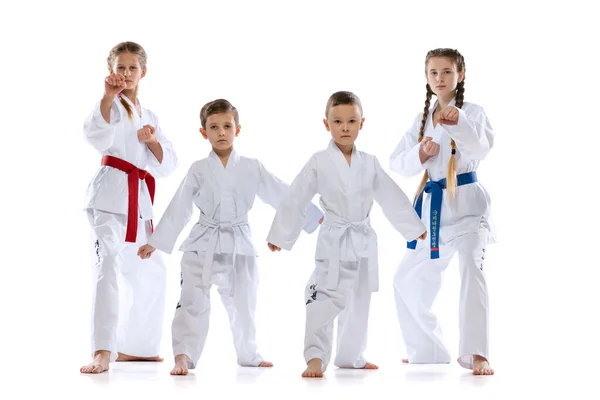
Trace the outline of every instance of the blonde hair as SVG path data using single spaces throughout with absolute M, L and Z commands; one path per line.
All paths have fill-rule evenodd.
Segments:
M 426 55 L 425 66 L 426 69 L 430 59 L 434 57 L 447 57 L 455 64 L 458 72 L 465 72 L 465 64 L 463 56 L 457 50 L 444 48 L 430 50 Z M 451 140 L 451 145 L 452 153 L 448 164 L 446 182 L 446 190 L 451 199 L 454 199 L 457 184 L 456 171 L 455 152 L 456 146 L 454 140 Z M 429 110 L 431 98 L 434 93 L 428 84 L 426 84 L 426 91 L 427 91 L 423 115 L 418 136 L 418 142 L 422 141 Z M 462 81 L 457 84 L 455 99 L 455 107 L 462 108 L 464 100 L 464 76 Z M 427 169 L 425 171 L 416 193 L 415 200 L 423 190 L 429 178 Z
M 145 51 L 142 46 L 134 42 L 127 41 L 129 42 L 122 42 L 118 44 L 112 48 L 107 59 L 108 67 L 112 70 L 114 66 L 115 59 L 120 55 L 124 53 L 130 53 L 136 56 L 140 65 L 142 69 L 146 68 L 147 56 Z M 127 112 L 130 120 L 134 119 L 133 118 L 133 110 L 129 104 L 126 100 L 119 96 L 119 100 Z M 138 86 L 136 86 L 135 90 L 135 94 L 137 97 L 138 90 Z

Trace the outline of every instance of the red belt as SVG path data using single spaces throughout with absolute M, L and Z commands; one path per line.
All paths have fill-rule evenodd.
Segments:
M 101 165 L 115 168 L 124 172 L 128 175 L 128 218 L 125 242 L 136 242 L 139 212 L 138 207 L 139 180 L 145 180 L 150 194 L 152 205 L 154 200 L 155 186 L 155 179 L 151 174 L 144 170 L 138 168 L 132 164 L 119 158 L 108 155 L 104 155 L 102 159 Z M 150 222 L 152 227 L 152 220 Z

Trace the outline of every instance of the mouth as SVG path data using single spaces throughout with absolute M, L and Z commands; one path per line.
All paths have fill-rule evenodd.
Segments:
M 130 80 L 125 80 L 126 83 L 131 83 L 134 81 Z
M 444 85 L 439 85 L 435 87 L 438 89 L 443 89 L 447 87 Z

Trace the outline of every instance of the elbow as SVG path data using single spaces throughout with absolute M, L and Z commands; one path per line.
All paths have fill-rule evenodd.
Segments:
M 405 159 L 398 157 L 390 160 L 390 170 L 408 178 L 413 176 L 417 174 L 424 169 L 421 165 L 414 165 L 411 163 L 407 163 Z

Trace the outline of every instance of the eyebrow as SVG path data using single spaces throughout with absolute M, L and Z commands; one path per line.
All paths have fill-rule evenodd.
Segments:
M 452 68 L 446 67 L 447 68 L 442 68 L 442 70 L 452 70 Z M 438 70 L 434 68 L 430 68 L 429 71 L 436 71 Z

